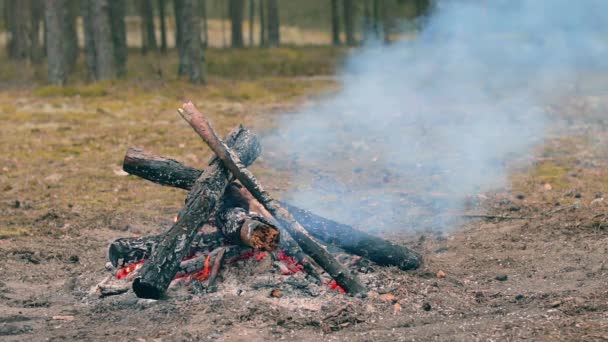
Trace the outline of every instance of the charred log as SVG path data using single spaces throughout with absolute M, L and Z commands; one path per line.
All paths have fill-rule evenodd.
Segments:
M 277 248 L 279 241 L 279 230 L 272 222 L 255 213 L 251 213 L 242 208 L 236 207 L 222 208 L 217 215 L 216 221 L 224 234 L 230 241 L 237 243 L 239 242 L 247 246 L 270 252 Z
M 356 229 L 351 226 L 328 219 L 297 207 L 285 202 L 280 202 L 283 207 L 287 208 L 298 221 L 316 238 L 324 242 L 332 244 L 350 253 L 365 257 L 382 266 L 396 266 L 404 270 L 417 269 L 421 263 L 421 256 L 406 247 L 394 244 L 383 239 Z M 123 169 L 129 173 L 162 185 L 171 186 L 189 190 L 202 171 L 184 165 L 176 161 L 139 150 L 129 149 L 125 158 Z M 227 197 L 232 198 L 234 206 L 238 206 L 263 215 L 263 207 L 256 201 L 252 208 L 250 200 L 244 197 L 249 192 L 245 189 L 245 194 L 239 194 L 239 185 L 235 183 L 227 191 Z M 281 238 L 281 248 L 290 249 L 289 245 L 285 247 L 283 245 L 287 238 L 284 234 Z
M 164 294 L 179 269 L 179 263 L 187 253 L 190 245 L 198 231 L 208 220 L 222 197 L 226 187 L 233 178 L 228 170 L 223 164 L 219 158 L 213 157 L 207 169 L 197 180 L 189 193 L 184 206 L 178 216 L 178 220 L 167 233 L 163 235 L 156 248 L 150 255 L 133 284 L 134 291 L 138 297 L 158 299 Z M 255 135 L 240 126 L 227 140 L 233 140 L 234 150 L 245 164 L 249 165 L 256 159 L 260 152 L 260 146 Z

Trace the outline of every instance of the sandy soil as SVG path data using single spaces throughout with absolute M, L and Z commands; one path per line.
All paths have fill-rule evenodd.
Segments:
M 275 340 L 309 341 L 510 340 L 608 340 L 608 292 L 606 288 L 608 241 L 608 221 L 605 200 L 608 158 L 604 142 L 608 139 L 605 98 L 583 116 L 578 115 L 579 102 L 569 103 L 565 112 L 577 114 L 565 119 L 569 135 L 556 137 L 534 152 L 537 161 L 531 169 L 514 171 L 511 187 L 480 195 L 478 211 L 510 218 L 466 219 L 459 228 L 448 233 L 391 234 L 390 239 L 407 245 L 425 255 L 424 267 L 413 272 L 377 267 L 363 278 L 380 287 L 366 299 L 352 298 L 324 288 L 316 298 L 295 292 L 279 298 L 270 298 L 267 289 L 240 288 L 227 273 L 218 293 L 197 295 L 183 288 L 170 292 L 167 298 L 159 301 L 139 300 L 131 293 L 101 299 L 89 293 L 91 288 L 107 275 L 105 254 L 108 243 L 117 237 L 156 233 L 168 225 L 184 196 L 183 192 L 163 188 L 120 174 L 120 159 L 129 145 L 138 144 L 196 165 L 209 155 L 195 153 L 181 144 L 193 134 L 162 104 L 176 100 L 154 97 L 134 103 L 125 99 L 84 100 L 71 98 L 40 99 L 23 92 L 4 92 L 2 96 L 0 203 L 0 337 L 2 341 L 83 340 L 252 341 Z M 236 104 L 206 104 L 213 120 L 223 129 L 239 121 L 261 130 L 281 105 L 267 104 L 248 107 L 247 112 Z M 263 158 L 255 170 L 267 184 L 272 178 L 273 192 L 288 182 L 281 171 L 272 169 Z M 128 103 L 139 106 L 136 114 L 129 114 Z M 437 277 L 439 270 L 447 276 Z

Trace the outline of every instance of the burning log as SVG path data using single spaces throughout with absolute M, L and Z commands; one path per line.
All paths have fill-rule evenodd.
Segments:
M 365 257 L 381 266 L 396 266 L 404 270 L 418 269 L 421 263 L 420 255 L 403 246 L 397 245 L 383 239 L 356 229 L 348 225 L 331 220 L 302 209 L 285 202 L 280 202 L 308 232 L 316 238 L 324 242 L 333 244 L 349 253 Z M 184 165 L 179 162 L 140 150 L 129 149 L 124 160 L 123 169 L 129 173 L 162 185 L 171 186 L 189 190 L 200 175 L 201 171 Z M 264 215 L 265 209 L 256 201 L 252 202 L 253 196 L 245 189 L 233 183 L 227 191 L 226 196 L 231 197 L 234 205 Z M 284 247 L 283 244 L 288 242 L 284 234 L 281 239 L 282 248 L 287 249 L 292 255 L 290 247 Z M 300 262 L 300 257 L 294 255 Z
M 187 102 L 179 111 L 180 115 L 187 121 L 216 154 L 223 164 L 282 225 L 294 238 L 304 251 L 309 255 L 341 286 L 352 295 L 365 295 L 367 290 L 357 277 L 341 264 L 324 248 L 315 241 L 310 235 L 293 217 L 290 213 L 279 205 L 265 190 L 245 165 L 247 161 L 242 159 L 219 138 L 207 121 L 191 102 Z M 191 192 L 198 188 L 196 183 Z
M 249 212 L 242 208 L 233 207 L 231 208 L 224 208 L 220 210 L 217 216 L 217 222 L 225 236 L 232 241 L 238 241 L 247 246 L 270 252 L 277 248 L 279 240 L 279 230 L 273 223 L 257 214 Z
M 213 211 L 219 203 L 226 187 L 230 182 L 232 177 L 219 158 L 213 157 L 209 163 L 207 168 L 197 180 L 189 193 L 184 206 L 178 216 L 178 220 L 166 234 L 160 239 L 156 249 L 152 252 L 142 268 L 139 275 L 133 282 L 133 289 L 138 297 L 157 299 L 162 296 L 178 271 L 180 262 L 187 253 L 188 248 L 198 231 L 209 219 Z M 232 141 L 235 151 L 245 164 L 249 165 L 256 159 L 260 152 L 260 146 L 255 135 L 241 126 L 230 135 L 228 141 Z
M 114 267 L 120 267 L 149 257 L 163 238 L 165 234 L 161 234 L 151 236 L 132 238 L 120 238 L 111 243 L 108 250 L 108 256 L 110 261 Z M 191 243 L 186 255 L 193 255 L 197 252 L 202 251 L 211 251 L 223 244 L 224 235 L 217 231 L 212 232 L 200 232 L 196 235 Z

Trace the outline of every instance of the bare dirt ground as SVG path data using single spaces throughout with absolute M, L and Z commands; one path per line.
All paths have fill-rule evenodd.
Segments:
M 2 90 L 0 101 L 0 340 L 113 340 L 223 341 L 304 340 L 368 341 L 451 340 L 608 340 L 608 257 L 608 212 L 604 198 L 608 183 L 607 122 L 608 92 L 574 98 L 553 109 L 562 119 L 553 131 L 561 132 L 525 157 L 533 161 L 531 167 L 513 170 L 511 187 L 473 196 L 480 200 L 474 211 L 502 217 L 464 219 L 460 227 L 445 233 L 392 233 L 388 238 L 411 247 L 424 255 L 424 267 L 413 272 L 377 267 L 363 278 L 382 286 L 379 291 L 362 300 L 324 289 L 316 298 L 295 293 L 271 299 L 267 290 L 239 289 L 227 279 L 216 294 L 194 295 L 185 290 L 171 292 L 161 301 L 138 300 L 132 293 L 102 299 L 89 294 L 91 288 L 108 274 L 104 267 L 108 242 L 120 237 L 158 233 L 167 227 L 183 200 L 184 193 L 125 176 L 119 169 L 126 148 L 135 144 L 201 168 L 210 153 L 173 111 L 184 97 L 197 99 L 222 133 L 240 121 L 261 134 L 270 129 L 281 111 L 298 103 L 284 98 L 279 91 L 293 92 L 299 99 L 320 85 L 302 85 L 306 80 L 270 80 L 261 88 L 270 90 L 259 95 L 259 85 L 214 81 L 206 90 L 184 87 L 175 90 L 174 84 L 113 86 L 89 96 L 40 95 L 30 89 Z M 290 182 L 288 169 L 274 167 L 263 156 L 252 169 L 273 192 L 280 193 Z M 256 93 L 253 97 L 221 97 L 239 91 Z

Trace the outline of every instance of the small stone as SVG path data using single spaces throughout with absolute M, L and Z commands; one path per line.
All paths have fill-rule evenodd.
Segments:
M 270 293 L 270 297 L 277 298 L 279 298 L 283 296 L 282 292 L 280 291 L 282 290 L 277 289 L 273 289 Z
M 564 303 L 560 300 L 559 300 L 552 302 L 550 305 L 551 308 L 556 308 L 563 304 Z
M 386 293 L 381 295 L 380 294 L 379 298 L 381 301 L 388 302 L 395 302 L 396 300 L 396 296 L 390 293 Z
M 525 199 L 525 195 L 521 194 L 517 194 L 516 197 L 518 200 L 521 200 Z
M 401 312 L 402 308 L 400 304 L 399 303 L 395 303 L 393 306 L 393 313 L 396 314 L 400 312 Z
M 55 320 L 68 321 L 72 321 L 74 320 L 74 316 L 70 315 L 55 315 L 57 316 L 52 316 L 52 319 Z
M 543 189 L 546 191 L 551 191 L 552 189 L 552 185 L 548 183 L 546 183 L 543 185 Z
M 111 271 L 114 270 L 114 265 L 110 262 L 106 262 L 105 265 L 105 267 L 107 271 Z
M 496 276 L 495 279 L 499 281 L 506 281 L 508 278 L 509 277 L 505 274 L 500 274 Z
M 423 303 L 422 308 L 424 311 L 428 311 L 427 312 L 432 310 L 431 304 L 429 302 L 425 302 L 426 303 Z
M 444 278 L 446 277 L 446 273 L 444 271 L 440 270 L 436 273 L 437 278 Z

